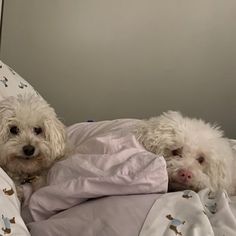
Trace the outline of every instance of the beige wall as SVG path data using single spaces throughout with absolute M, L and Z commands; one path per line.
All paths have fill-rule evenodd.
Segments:
M 236 137 L 236 112 L 235 108 L 236 72 L 236 0 L 230 0 L 82 0 L 6 0 L 5 5 L 3 39 L 1 58 L 31 83 L 54 107 L 67 124 L 90 119 L 100 120 L 127 117 L 142 118 L 157 115 L 161 112 L 169 109 L 178 110 L 191 116 L 201 117 L 209 121 L 216 121 L 222 125 L 229 137 Z

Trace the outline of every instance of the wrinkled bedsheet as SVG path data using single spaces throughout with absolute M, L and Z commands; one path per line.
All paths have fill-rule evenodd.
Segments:
M 125 199 L 125 202 L 129 202 L 127 199 L 137 198 L 136 202 L 142 205 L 141 198 L 146 201 L 144 196 L 139 197 L 126 195 L 158 193 L 164 193 L 167 191 L 168 179 L 166 168 L 166 164 L 163 157 L 155 155 L 147 151 L 139 144 L 130 130 L 139 120 L 122 119 L 118 120 L 76 124 L 68 128 L 68 135 L 70 143 L 74 146 L 74 151 L 70 157 L 55 164 L 49 173 L 48 178 L 49 185 L 40 189 L 32 195 L 28 202 L 28 205 L 23 208 L 23 216 L 24 216 L 32 235 L 77 235 L 82 229 L 87 227 L 92 229 L 90 224 L 86 226 L 86 219 L 83 219 L 83 210 L 88 205 L 92 204 L 97 205 L 97 201 L 104 202 L 104 210 L 106 203 L 103 199 L 97 200 L 92 200 L 106 196 L 114 196 L 115 201 Z M 98 205 L 99 210 L 95 212 L 96 207 L 89 213 L 93 215 L 102 213 L 102 207 Z M 82 222 L 79 224 L 78 215 L 81 215 Z M 63 234 L 64 230 L 70 231 Z M 86 236 L 91 235 L 86 232 Z M 113 212 L 114 215 L 119 212 Z M 147 201 L 147 205 L 151 204 Z M 109 200 L 107 204 L 109 207 Z

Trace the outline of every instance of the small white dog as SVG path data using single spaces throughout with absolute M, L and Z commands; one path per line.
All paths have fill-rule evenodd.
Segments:
M 15 182 L 17 189 L 18 196 L 22 199 L 23 195 L 21 184 L 28 182 L 32 183 L 33 191 L 46 184 L 46 175 L 48 170 L 54 162 L 64 156 L 66 147 L 66 136 L 64 126 L 57 117 L 53 109 L 41 97 L 30 94 L 28 95 L 18 95 L 18 97 L 10 97 L 0 102 L 0 165 Z
M 163 155 L 166 161 L 169 180 L 169 191 L 175 191 L 189 189 L 198 191 L 204 188 L 208 188 L 214 191 L 225 189 L 231 194 L 235 193 L 233 177 L 234 159 L 232 149 L 227 139 L 223 137 L 223 132 L 217 127 L 198 119 L 192 119 L 187 117 L 183 117 L 179 112 L 170 111 L 152 119 L 141 121 L 136 131 L 136 135 L 138 139 L 148 151 L 152 152 L 159 155 Z

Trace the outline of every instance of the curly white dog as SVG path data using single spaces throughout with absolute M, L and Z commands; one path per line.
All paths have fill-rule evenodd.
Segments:
M 22 191 L 20 185 L 26 182 L 31 182 L 34 191 L 45 184 L 46 174 L 48 170 L 54 162 L 64 156 L 66 147 L 66 136 L 64 126 L 57 117 L 53 109 L 41 97 L 30 94 L 28 95 L 18 95 L 18 97 L 9 97 L 0 102 L 0 165 L 14 181 L 17 187 L 18 196 L 22 199 Z
M 236 170 L 234 163 L 232 149 L 227 139 L 223 137 L 223 132 L 217 127 L 198 119 L 192 119 L 187 117 L 183 117 L 179 112 L 170 111 L 152 119 L 141 121 L 136 131 L 137 138 L 144 146 L 149 151 L 159 155 L 163 155 L 166 161 L 169 180 L 169 191 L 175 191 L 189 189 L 197 191 L 207 187 L 213 191 L 225 189 L 231 194 L 235 194 L 235 189 L 233 183 L 233 171 Z

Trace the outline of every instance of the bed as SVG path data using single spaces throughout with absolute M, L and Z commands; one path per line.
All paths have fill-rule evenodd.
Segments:
M 88 236 L 92 235 L 113 236 L 122 235 L 126 236 L 183 235 L 235 235 L 236 229 L 235 218 L 236 202 L 234 197 L 229 198 L 225 192 L 220 192 L 214 195 L 206 188 L 198 193 L 189 190 L 166 194 L 168 181 L 164 159 L 146 151 L 136 140 L 130 129 L 138 121 L 130 119 L 117 120 L 88 123 L 88 122 L 75 124 L 67 129 L 69 140 L 76 146 L 76 151 L 70 158 L 56 163 L 49 173 L 49 186 L 43 188 L 33 194 L 23 212 L 28 227 L 32 235 L 38 236 L 43 235 L 77 235 Z
M 30 185 L 24 185 L 26 199 L 21 208 L 15 193 L 15 187 L 12 181 L 1 168 L 0 170 L 1 204 L 1 225 L 0 235 L 65 236 L 145 236 L 163 235 L 170 236 L 181 235 L 192 236 L 207 235 L 232 236 L 236 234 L 236 197 L 230 197 L 223 191 L 213 195 L 207 188 L 197 193 L 189 190 L 167 193 L 168 179 L 165 160 L 162 156 L 158 156 L 145 150 L 137 141 L 131 130 L 140 121 L 133 119 L 120 119 L 107 121 L 78 123 L 67 128 L 69 142 L 75 147 L 69 157 L 55 164 L 48 174 L 48 186 L 42 188 L 31 195 Z M 25 89 L 34 90 L 31 86 L 11 69 L 2 63 L 2 81 L 4 96 L 11 83 L 15 86 L 11 93 Z M 236 150 L 235 142 L 231 141 L 233 150 Z M 22 88 L 22 84 L 28 85 Z

